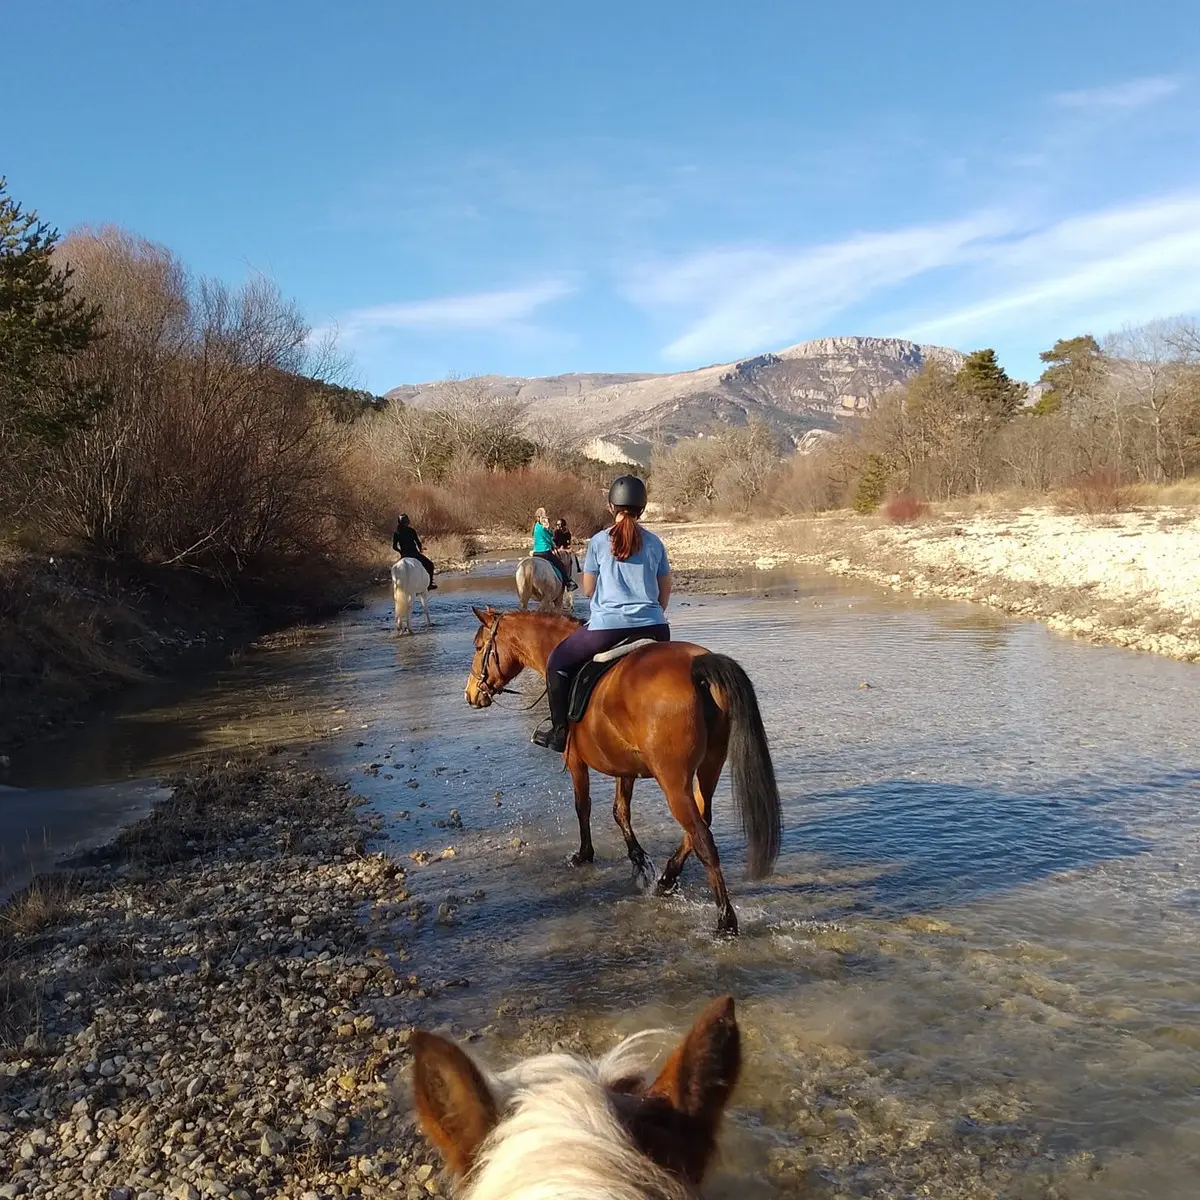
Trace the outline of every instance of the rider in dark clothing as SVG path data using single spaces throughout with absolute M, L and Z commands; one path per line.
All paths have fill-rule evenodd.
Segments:
M 422 553 L 422 544 L 419 535 L 411 525 L 407 514 L 401 514 L 392 540 L 393 551 L 404 557 L 418 560 L 426 569 L 430 578 L 429 590 L 436 590 L 438 585 L 434 581 L 434 563 Z
M 570 550 L 572 541 L 572 536 L 565 519 L 560 517 L 557 521 L 553 534 L 553 545 L 556 550 L 561 549 Z

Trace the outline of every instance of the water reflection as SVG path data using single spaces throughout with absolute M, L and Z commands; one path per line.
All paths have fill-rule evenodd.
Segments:
M 936 909 L 1112 859 L 1148 853 L 1153 843 L 1127 833 L 1119 822 L 1098 819 L 1087 811 L 1088 799 L 1067 793 L 1022 795 L 970 785 L 882 779 L 871 784 L 810 794 L 807 801 L 823 809 L 836 811 L 790 828 L 785 835 L 784 850 L 823 853 L 844 865 L 887 864 L 887 869 L 856 892 L 846 911 L 865 910 L 890 915 Z

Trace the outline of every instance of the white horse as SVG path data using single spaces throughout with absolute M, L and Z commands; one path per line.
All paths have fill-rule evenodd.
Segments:
M 402 558 L 391 567 L 392 589 L 395 613 L 395 627 L 398 632 L 412 634 L 410 617 L 415 599 L 419 599 L 423 607 L 427 629 L 432 626 L 428 608 L 427 595 L 430 581 L 428 572 L 421 562 L 412 558 Z
M 521 610 L 527 610 L 530 600 L 537 600 L 539 611 L 573 611 L 573 592 L 563 586 L 560 576 L 547 560 L 535 557 L 525 557 L 520 560 L 515 575 L 516 586 Z M 559 552 L 559 556 L 572 582 L 577 582 L 580 573 L 578 559 L 571 551 Z
M 456 1045 L 423 1030 L 413 1034 L 415 1106 L 423 1133 L 437 1146 L 461 1190 L 454 1193 L 462 1200 L 693 1200 L 714 1154 L 719 1124 L 740 1072 L 740 1038 L 731 997 L 711 1002 L 656 1074 L 647 1070 L 647 1047 L 654 1033 L 635 1034 L 597 1062 L 557 1053 L 531 1058 L 495 1076 L 476 1064 Z

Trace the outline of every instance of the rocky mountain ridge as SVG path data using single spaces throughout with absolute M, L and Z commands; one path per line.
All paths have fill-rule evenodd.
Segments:
M 534 378 L 487 376 L 476 379 L 494 395 L 515 398 L 527 404 L 531 421 L 557 424 L 584 443 L 590 455 L 612 461 L 644 461 L 654 441 L 669 442 L 760 419 L 796 446 L 812 430 L 834 430 L 839 422 L 866 413 L 877 396 L 914 376 L 927 361 L 938 360 L 954 371 L 965 359 L 957 350 L 892 338 L 830 337 L 801 343 L 778 351 L 680 373 L 653 375 L 586 373 Z M 404 385 L 389 392 L 387 397 L 418 406 L 435 404 L 446 397 L 448 383 Z

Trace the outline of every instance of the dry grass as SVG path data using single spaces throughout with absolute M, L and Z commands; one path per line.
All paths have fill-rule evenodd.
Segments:
M 425 554 L 432 559 L 439 571 L 465 569 L 480 552 L 479 540 L 473 534 L 445 534 L 424 540 Z
M 76 892 L 71 876 L 66 873 L 55 873 L 36 878 L 7 902 L 0 910 L 0 937 L 12 939 L 33 937 L 58 923 L 69 910 L 71 898 Z
M 1137 484 L 1130 489 L 1132 500 L 1137 506 L 1175 508 L 1200 508 L 1200 477 L 1194 477 L 1167 484 Z
M 27 972 L 15 963 L 6 961 L 0 968 L 0 1047 L 9 1048 L 22 1045 L 29 1036 L 36 1037 L 41 1018 L 42 996 L 39 987 L 29 979 Z
M 40 1025 L 43 999 L 40 985 L 20 963 L 19 951 L 62 923 L 71 912 L 71 902 L 76 892 L 72 878 L 68 873 L 55 873 L 36 878 L 0 908 L 0 1047 L 22 1046 L 28 1038 L 37 1038 Z

